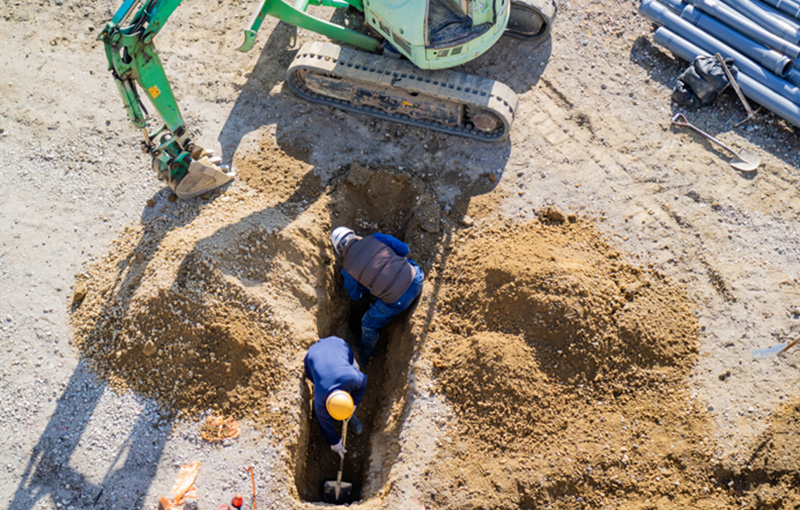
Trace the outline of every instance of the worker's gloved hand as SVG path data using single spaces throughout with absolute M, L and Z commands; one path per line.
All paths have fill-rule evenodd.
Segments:
M 346 452 L 346 451 L 341 440 L 336 444 L 329 447 L 335 452 L 339 454 L 341 458 L 343 458 Z

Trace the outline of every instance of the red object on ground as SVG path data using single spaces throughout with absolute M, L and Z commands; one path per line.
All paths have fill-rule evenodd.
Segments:
M 231 510 L 229 506 L 227 504 L 223 504 L 219 506 L 217 510 Z
M 236 494 L 233 498 L 231 504 L 238 509 L 242 506 L 243 502 L 243 496 L 240 494 Z

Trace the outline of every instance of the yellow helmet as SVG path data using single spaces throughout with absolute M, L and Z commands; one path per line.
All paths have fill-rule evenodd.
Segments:
M 335 390 L 326 398 L 326 408 L 330 415 L 336 420 L 346 420 L 352 416 L 354 408 L 354 404 L 351 396 L 348 392 L 341 390 Z

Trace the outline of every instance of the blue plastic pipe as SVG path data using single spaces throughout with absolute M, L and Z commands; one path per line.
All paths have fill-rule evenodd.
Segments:
M 771 32 L 788 41 L 794 44 L 800 44 L 800 26 L 790 24 L 787 20 L 776 16 L 764 6 L 749 0 L 725 0 L 724 3 L 738 11 Z
M 800 20 L 800 4 L 793 0 L 761 0 L 765 3 L 780 11 L 789 15 L 796 19 Z
M 698 46 L 707 54 L 713 55 L 718 52 L 725 58 L 733 58 L 737 67 L 754 79 L 793 102 L 800 104 L 800 88 L 767 71 L 762 67 L 736 50 L 701 30 L 685 20 L 678 16 L 662 4 L 654 0 L 643 0 L 639 9 L 640 13 L 658 25 L 666 27 L 671 31 Z
M 777 94 L 757 81 L 752 77 L 740 70 L 736 80 L 744 95 L 796 126 L 800 128 L 800 106 Z M 708 52 L 695 45 L 666 28 L 661 27 L 656 30 L 654 37 L 655 42 L 663 46 L 680 58 L 688 62 L 692 62 L 696 58 L 700 56 L 710 56 Z
M 758 24 L 727 5 L 716 0 L 687 0 L 687 2 L 708 15 L 720 21 L 730 27 L 754 40 L 787 56 L 793 60 L 796 66 L 800 65 L 797 61 L 800 57 L 800 46 L 795 45 L 765 29 Z M 667 6 L 674 9 L 672 5 L 676 0 L 671 1 Z M 677 4 L 682 4 L 681 0 L 677 0 Z
M 800 72 L 797 68 L 793 68 L 788 74 L 785 79 L 797 87 L 800 87 Z
M 769 71 L 784 78 L 792 68 L 793 64 L 792 60 L 786 56 L 759 43 L 743 35 L 724 24 L 696 9 L 691 5 L 687 5 L 681 13 L 681 17 L 716 38 L 742 53 L 760 64 Z

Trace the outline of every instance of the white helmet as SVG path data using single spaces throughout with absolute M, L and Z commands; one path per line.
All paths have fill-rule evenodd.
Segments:
M 341 249 L 344 243 L 344 241 L 352 235 L 355 235 L 353 230 L 346 227 L 337 227 L 333 232 L 331 236 L 331 241 L 336 252 L 336 253 L 341 254 Z

